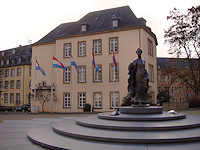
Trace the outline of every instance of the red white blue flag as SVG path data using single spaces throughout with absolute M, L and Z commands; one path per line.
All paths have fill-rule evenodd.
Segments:
M 53 56 L 53 68 L 57 68 L 66 69 L 68 68 L 57 59 Z
M 117 64 L 114 53 L 114 49 L 112 52 L 113 52 L 113 60 L 116 71 L 117 69 Z
M 77 72 L 79 73 L 77 65 L 75 62 L 74 58 L 73 58 L 71 54 L 71 66 L 75 66 Z
M 94 69 L 99 72 L 99 70 L 95 60 L 94 54 L 92 52 L 92 64 L 94 65 Z
M 46 76 L 45 72 L 44 71 L 40 66 L 37 60 L 36 61 L 36 70 L 40 70 L 43 75 Z

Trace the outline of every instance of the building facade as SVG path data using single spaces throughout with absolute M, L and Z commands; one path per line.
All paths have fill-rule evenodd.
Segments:
M 50 101 L 45 104 L 45 111 L 50 112 L 52 108 L 52 112 L 82 112 L 85 104 L 87 103 L 91 104 L 94 111 L 109 111 L 113 109 L 113 79 L 114 81 L 114 96 L 116 103 L 116 107 L 119 107 L 127 94 L 128 78 L 128 64 L 137 58 L 136 50 L 140 47 L 143 50 L 142 57 L 145 61 L 146 68 L 149 74 L 150 81 L 149 84 L 153 103 L 156 103 L 157 87 L 157 67 L 156 52 L 157 40 L 155 35 L 150 28 L 146 26 L 146 20 L 143 18 L 137 18 L 129 7 L 125 6 L 111 9 L 93 12 L 89 13 L 78 21 L 70 23 L 65 23 L 60 25 L 40 40 L 33 45 L 32 62 L 33 65 L 32 72 L 36 71 L 34 66 L 36 59 L 44 70 L 47 76 L 43 76 L 40 72 L 36 72 L 36 76 L 32 73 L 32 89 L 35 85 L 35 78 L 37 83 L 42 81 L 46 81 L 48 85 L 51 84 L 53 77 L 53 82 L 56 86 L 57 101 L 53 102 L 52 106 Z M 54 56 L 69 68 L 65 70 L 54 68 L 52 74 L 52 57 Z M 93 52 L 99 71 L 94 70 L 92 65 L 92 54 Z M 78 67 L 79 74 L 76 70 L 74 66 L 71 66 L 71 55 L 72 55 Z M 115 69 L 113 62 L 113 49 L 117 63 L 117 69 Z M 39 103 L 36 99 L 36 105 L 39 105 L 39 110 L 42 111 Z M 113 71 L 115 71 L 115 75 L 113 75 Z
M 24 104 L 30 104 L 31 88 L 31 67 L 32 49 L 31 45 L 26 45 L 28 46 L 22 46 L 7 50 L 1 51 L 0 54 L 0 106 L 10 107 L 14 107 L 23 105 Z

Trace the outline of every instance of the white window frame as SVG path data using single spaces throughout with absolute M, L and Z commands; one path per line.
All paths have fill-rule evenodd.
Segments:
M 10 59 L 6 60 L 6 65 L 9 65 L 9 60 Z
M 71 57 L 71 43 L 67 43 L 65 44 L 64 45 L 64 57 Z
M 92 81 L 97 82 L 101 82 L 102 80 L 102 72 L 101 65 L 97 65 L 98 67 L 99 72 L 98 70 L 97 72 L 95 68 L 94 70 L 94 74 L 93 78 L 94 80 Z
M 115 108 L 119 108 L 119 92 L 114 92 L 115 96 L 115 104 L 116 102 Z M 110 92 L 110 100 L 111 108 L 115 107 L 112 105 L 114 104 L 113 101 L 113 92 Z
M 71 96 L 70 98 L 70 93 L 64 93 L 64 101 L 63 105 L 64 103 L 64 108 L 69 108 L 71 104 L 71 99 L 70 101 Z
M 9 69 L 6 69 L 5 72 L 5 77 L 8 77 L 9 75 Z
M 94 42 L 93 46 L 94 44 L 94 55 L 98 55 L 103 53 L 102 52 L 101 40 L 94 40 L 93 44 Z
M 78 82 L 80 83 L 85 83 L 86 81 L 86 66 L 79 66 Z
M 110 48 L 110 52 L 112 55 L 112 51 L 114 47 L 114 53 L 118 53 L 118 38 L 116 37 L 114 38 L 110 38 L 109 40 L 110 46 L 109 50 Z
M 81 31 L 83 32 L 87 30 L 87 24 L 86 26 L 85 24 L 81 26 Z
M 153 43 L 149 38 L 148 40 L 148 54 L 152 56 L 153 56 Z
M 119 81 L 119 69 L 118 67 L 116 71 L 116 69 L 114 65 L 114 63 L 110 64 L 110 68 L 109 66 L 110 70 L 109 73 L 110 71 L 110 81 L 113 81 L 113 72 L 115 68 L 115 77 L 114 81 L 117 82 L 115 81 Z M 117 67 L 119 66 L 118 62 L 117 64 Z
M 112 21 L 113 23 L 113 27 L 118 27 L 118 20 L 117 19 Z
M 4 103 L 8 103 L 8 93 L 4 93 Z
M 71 75 L 71 67 L 66 67 L 68 68 L 64 70 L 64 83 L 70 83 Z
M 8 86 L 9 82 L 7 81 L 5 81 L 5 89 L 8 89 Z
M 100 92 L 94 92 L 94 97 L 93 95 L 94 99 L 94 104 L 93 102 L 94 108 L 100 109 L 98 108 L 102 108 L 102 93 Z
M 79 108 L 83 108 L 85 106 L 86 100 L 86 93 L 79 93 L 78 96 L 78 106 Z
M 20 102 L 20 93 L 16 93 L 16 103 L 19 104 Z
M 82 42 L 78 42 L 78 55 L 79 57 L 86 56 L 86 42 L 84 41 Z
M 15 69 L 11 69 L 11 76 L 14 77 L 15 73 Z
M 1 64 L 2 67 L 4 65 L 4 61 L 2 59 Z
M 14 103 L 14 93 L 10 93 L 10 103 Z
M 21 68 L 17 68 L 17 76 L 20 76 L 21 74 Z

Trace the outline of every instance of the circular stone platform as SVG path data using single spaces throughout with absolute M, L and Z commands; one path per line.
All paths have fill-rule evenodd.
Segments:
M 128 107 L 123 107 L 119 108 L 119 112 L 121 113 L 128 114 L 153 114 L 162 113 L 163 109 L 163 107 L 159 106 L 161 107 L 154 106 L 146 107 L 142 107 L 132 106 L 134 107 L 130 106 L 126 106 Z

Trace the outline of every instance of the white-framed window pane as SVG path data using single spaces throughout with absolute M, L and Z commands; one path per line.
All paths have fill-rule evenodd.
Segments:
M 3 70 L 0 70 L 0 77 L 3 77 Z
M 111 38 L 110 41 L 110 52 L 111 54 L 114 49 L 114 53 L 118 53 L 118 38 Z
M 82 32 L 85 31 L 86 31 L 87 27 L 87 25 L 82 25 L 81 28 Z
M 79 67 L 79 75 L 78 73 L 79 77 L 79 82 L 85 82 L 86 80 L 86 69 L 83 65 L 82 67 Z
M 85 106 L 86 98 L 86 94 L 84 93 L 79 93 L 79 108 L 83 108 Z
M 5 72 L 5 77 L 8 77 L 9 75 L 9 70 L 7 68 Z
M 17 80 L 17 87 L 19 90 L 21 83 L 21 81 L 19 80 Z
M 119 93 L 115 92 L 114 93 L 114 99 L 113 98 L 113 91 L 111 94 L 111 108 L 113 108 L 114 106 L 114 101 L 112 101 L 115 99 L 115 108 L 118 108 L 119 106 Z
M 70 67 L 66 67 L 68 68 L 64 70 L 64 83 L 70 83 L 71 69 Z
M 20 102 L 20 93 L 16 93 L 16 103 L 19 104 Z
M 153 43 L 149 38 L 148 40 L 148 54 L 152 56 L 153 56 Z
M 101 54 L 101 40 L 95 40 L 94 43 L 94 54 Z
M 17 76 L 20 76 L 21 74 L 21 68 L 17 68 Z
M 78 43 L 79 47 L 79 56 L 85 56 L 86 54 L 86 43 L 84 42 L 80 42 Z
M 118 25 L 118 20 L 113 20 L 113 27 L 117 27 Z
M 5 81 L 5 89 L 8 89 L 8 81 Z
M 101 108 L 102 106 L 102 94 L 100 93 L 94 93 L 94 108 Z
M 101 82 L 102 81 L 102 77 L 100 76 L 102 76 L 101 69 L 101 65 L 97 65 L 98 67 L 99 72 L 98 70 L 97 72 L 95 68 L 94 71 L 94 82 Z
M 6 60 L 6 65 L 9 65 L 9 60 L 10 59 Z
M 13 89 L 14 89 L 14 80 L 12 80 L 10 84 L 10 88 Z
M 70 97 L 70 93 L 65 93 L 64 96 L 64 105 L 65 109 L 66 107 L 70 107 L 71 102 Z
M 64 45 L 65 49 L 65 53 L 64 51 L 65 57 L 70 57 L 71 55 L 71 44 L 69 43 L 70 44 L 66 44 Z
M 10 93 L 10 103 L 14 103 L 14 93 Z
M 119 71 L 118 67 L 116 70 L 116 66 L 115 68 L 114 64 L 110 64 L 110 81 L 113 81 L 114 78 L 114 81 L 118 81 L 119 80 L 118 69 Z M 119 66 L 118 64 L 117 66 Z M 115 73 L 115 74 L 114 75 L 114 73 Z
M 8 103 L 8 93 L 5 93 L 4 96 L 4 103 Z
M 15 69 L 11 69 L 11 76 L 13 77 L 15 73 Z

